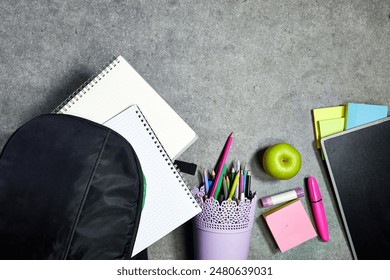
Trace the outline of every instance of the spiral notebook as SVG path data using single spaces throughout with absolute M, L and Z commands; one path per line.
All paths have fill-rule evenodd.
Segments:
M 142 110 L 156 134 L 165 148 L 170 158 L 175 159 L 193 143 L 199 137 L 173 109 L 162 98 L 131 66 L 122 56 L 119 56 L 97 75 L 86 82 L 55 109 L 53 113 L 60 113 L 73 115 L 91 120 L 102 124 L 128 107 L 132 105 L 138 105 Z
M 146 181 L 146 195 L 144 207 L 142 211 L 139 227 L 133 252 L 133 256 L 152 244 L 199 213 L 201 209 L 193 197 L 180 174 L 176 169 L 153 130 L 138 106 L 134 104 L 103 124 L 124 136 L 133 147 L 139 159 Z

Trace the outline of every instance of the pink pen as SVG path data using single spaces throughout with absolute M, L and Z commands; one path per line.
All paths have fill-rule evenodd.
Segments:
M 310 201 L 312 206 L 313 212 L 314 217 L 319 234 L 320 238 L 325 242 L 329 242 L 329 234 L 327 221 L 324 207 L 323 203 L 322 198 L 318 184 L 315 178 L 310 176 L 307 181 L 308 185 L 308 189 Z

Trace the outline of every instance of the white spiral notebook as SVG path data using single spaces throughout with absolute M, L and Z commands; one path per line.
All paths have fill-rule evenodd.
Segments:
M 122 56 L 119 56 L 95 77 L 89 80 L 57 107 L 53 112 L 73 115 L 85 118 L 101 124 L 108 120 L 131 105 L 138 105 L 142 110 L 156 134 L 165 148 L 171 159 L 175 159 L 193 143 L 199 137 L 173 109 L 162 98 L 131 66 Z
M 159 141 L 145 117 L 137 106 L 134 104 L 103 124 L 121 134 L 133 147 L 139 159 L 146 181 L 146 194 L 145 203 L 142 212 L 139 227 L 133 252 L 133 256 L 149 246 L 199 213 L 201 209 L 193 197 L 180 174 L 176 169 L 168 155 L 166 153 L 163 146 Z

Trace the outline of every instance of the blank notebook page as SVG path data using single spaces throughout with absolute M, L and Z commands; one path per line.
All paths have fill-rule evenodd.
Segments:
M 103 124 L 117 132 L 127 139 L 134 149 L 139 159 L 146 181 L 146 194 L 145 203 L 142 212 L 132 257 L 152 244 L 199 213 L 201 210 L 191 194 L 178 171 L 175 168 L 167 155 L 138 107 L 134 105 L 128 108 Z
M 187 124 L 168 104 L 130 65 L 122 56 L 119 56 L 95 77 L 84 85 L 60 105 L 56 108 L 55 112 L 73 115 L 88 119 L 101 124 L 105 122 L 132 105 L 137 105 L 148 119 L 148 121 L 153 128 L 155 133 L 163 144 L 168 154 L 172 159 L 176 158 L 192 144 L 196 140 L 198 136 Z

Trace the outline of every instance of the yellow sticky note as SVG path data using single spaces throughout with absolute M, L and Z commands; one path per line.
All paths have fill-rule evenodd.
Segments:
M 324 120 L 337 119 L 344 118 L 345 116 L 345 107 L 343 104 L 342 106 L 338 106 L 314 109 L 312 110 L 313 116 L 314 127 L 316 144 L 317 148 L 321 148 L 320 141 L 320 133 L 319 126 L 318 122 Z
M 339 119 L 322 120 L 318 122 L 320 134 L 320 139 L 333 134 L 341 132 L 345 130 L 345 118 L 337 118 Z

